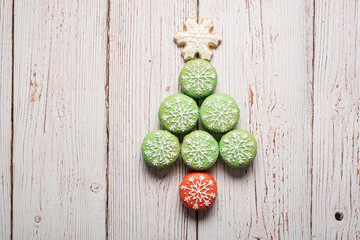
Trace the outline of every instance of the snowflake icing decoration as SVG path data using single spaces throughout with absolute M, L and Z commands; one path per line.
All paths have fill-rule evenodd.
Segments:
M 179 129 L 180 131 L 185 132 L 186 130 L 186 126 L 188 125 L 192 126 L 195 124 L 194 115 L 196 115 L 198 111 L 193 109 L 193 104 L 192 100 L 186 101 L 181 101 L 180 98 L 176 97 L 175 100 L 176 104 L 173 105 L 168 102 L 165 102 L 165 108 L 167 109 L 166 114 L 162 116 L 162 120 L 169 122 L 172 124 L 169 128 L 172 131 Z
M 147 150 L 145 151 L 145 155 L 151 159 L 154 166 L 157 166 L 162 163 L 166 165 L 169 165 L 170 161 L 177 156 L 175 149 L 178 146 L 175 142 L 170 140 L 170 136 L 166 134 L 167 135 L 163 135 L 159 133 L 155 133 L 155 138 L 152 140 L 148 139 L 146 142 Z
M 208 90 L 206 91 L 210 91 L 214 90 L 212 84 L 216 78 L 216 74 L 213 73 L 209 71 L 212 68 L 210 64 L 203 63 L 199 61 L 197 61 L 195 65 L 190 67 L 189 66 L 185 66 L 185 70 L 188 72 L 182 76 L 182 79 L 186 84 L 184 88 L 187 92 L 188 91 L 192 88 L 193 88 L 199 96 L 202 92 Z
M 187 18 L 184 23 L 186 31 L 178 31 L 174 38 L 176 42 L 179 46 L 185 45 L 184 49 L 182 50 L 182 54 L 185 60 L 194 59 L 197 52 L 201 59 L 205 59 L 210 61 L 213 53 L 209 47 L 216 47 L 221 42 L 221 38 L 219 37 L 217 33 L 211 33 L 213 26 L 212 20 L 209 18 L 203 18 L 199 25 L 196 18 Z
M 244 133 L 241 134 L 233 133 L 232 132 L 231 137 L 224 139 L 224 141 L 226 144 L 222 149 L 222 151 L 226 157 L 225 158 L 226 161 L 230 163 L 231 161 L 235 162 L 236 160 L 240 164 L 241 164 L 246 160 L 252 157 L 252 155 L 250 152 L 255 145 L 254 141 L 250 140 L 248 134 Z
M 199 178 L 197 181 L 192 176 L 188 178 L 188 180 L 190 182 L 190 186 L 182 185 L 180 186 L 180 190 L 185 191 L 187 190 L 189 195 L 184 198 L 185 203 L 186 202 L 190 202 L 191 205 L 193 205 L 193 209 L 196 210 L 199 208 L 199 204 L 203 203 L 207 207 L 211 205 L 211 199 L 215 199 L 217 194 L 213 193 L 207 193 L 212 190 L 211 187 L 212 187 L 214 183 L 212 180 L 201 182 L 206 178 L 202 175 L 201 174 Z M 190 201 L 195 201 L 195 204 L 194 202 Z
M 211 140 L 210 136 L 206 136 L 204 140 L 204 138 L 200 138 L 200 134 L 199 133 L 195 133 L 195 138 L 186 138 L 185 143 L 188 145 L 186 146 L 190 149 L 183 148 L 182 153 L 188 157 L 187 164 L 190 165 L 194 162 L 195 162 L 198 168 L 202 168 L 203 160 L 207 160 L 208 163 L 212 163 L 214 160 L 210 157 L 209 156 L 211 153 L 216 152 L 216 146 L 210 146 L 210 140 Z
M 221 99 L 219 97 L 215 97 L 215 103 L 210 103 L 209 101 L 205 102 L 205 106 L 211 109 L 208 113 L 209 114 L 204 114 L 202 117 L 203 120 L 207 120 L 211 123 L 208 126 L 209 129 L 214 129 L 216 124 L 219 126 L 221 131 L 224 132 L 228 130 L 227 125 L 233 125 L 236 123 L 233 116 L 238 114 L 238 110 L 237 109 L 232 107 L 233 103 L 231 100 L 228 100 L 226 104 L 219 103 Z

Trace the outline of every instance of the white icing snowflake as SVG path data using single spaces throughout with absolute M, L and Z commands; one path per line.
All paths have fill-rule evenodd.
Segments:
M 170 136 L 167 134 L 161 134 L 159 132 L 155 133 L 155 138 L 153 138 L 153 140 L 148 139 L 146 142 L 147 149 L 145 152 L 145 156 L 151 158 L 153 166 L 157 166 L 160 164 L 169 165 L 170 161 L 175 157 L 176 157 L 176 150 L 177 144 L 173 141 L 171 141 Z
M 200 137 L 200 135 L 197 131 L 194 136 L 195 137 L 190 138 L 186 138 L 185 142 L 187 147 L 182 149 L 182 153 L 188 158 L 187 160 L 187 164 L 190 165 L 194 162 L 195 162 L 198 168 L 202 168 L 202 164 L 206 159 L 208 163 L 212 163 L 214 160 L 208 155 L 210 155 L 217 150 L 216 146 L 210 146 L 211 142 L 211 137 L 209 136 L 204 137 Z
M 216 198 L 216 194 L 214 193 L 207 193 L 212 190 L 211 187 L 212 187 L 214 183 L 212 180 L 206 181 L 204 181 L 205 177 L 201 174 L 198 181 L 194 181 L 194 177 L 189 177 L 189 179 L 188 179 L 191 184 L 189 187 L 185 185 L 180 185 L 180 190 L 184 191 L 186 190 L 190 191 L 188 193 L 190 196 L 185 197 L 184 201 L 187 202 L 191 201 L 191 200 L 196 202 L 191 203 L 189 204 L 193 205 L 193 209 L 196 210 L 199 208 L 199 204 L 200 204 L 204 203 L 205 207 L 210 205 L 210 200 Z
M 209 123 L 208 128 L 210 129 L 219 128 L 223 132 L 227 131 L 230 124 L 231 127 L 232 126 L 237 123 L 234 119 L 238 112 L 237 108 L 234 108 L 234 103 L 230 100 L 226 102 L 228 103 L 221 103 L 220 101 L 220 97 L 215 97 L 215 103 L 211 103 L 208 101 L 205 102 L 205 106 L 209 108 L 208 113 L 203 115 L 202 114 L 202 119 L 208 121 Z
M 201 59 L 205 59 L 210 61 L 213 53 L 209 47 L 215 47 L 221 42 L 221 38 L 219 37 L 217 33 L 211 33 L 213 26 L 212 20 L 209 18 L 203 18 L 198 25 L 196 18 L 187 18 L 184 23 L 186 31 L 178 31 L 174 39 L 179 46 L 185 45 L 182 51 L 182 56 L 183 54 L 185 60 L 194 59 L 197 52 Z
M 237 161 L 240 165 L 241 164 L 246 160 L 252 157 L 252 155 L 250 152 L 255 145 L 255 142 L 249 139 L 248 134 L 244 133 L 239 134 L 234 132 L 230 135 L 232 136 L 224 139 L 224 143 L 226 143 L 226 144 L 221 150 L 225 156 L 225 160 L 229 162 L 233 162 Z
M 195 110 L 193 104 L 195 103 L 191 100 L 185 101 L 181 101 L 179 97 L 176 97 L 175 100 L 176 104 L 170 104 L 169 102 L 165 102 L 166 114 L 162 115 L 162 120 L 167 122 L 171 124 L 169 128 L 171 131 L 178 130 L 182 132 L 185 132 L 187 127 L 190 126 L 194 126 L 195 124 L 195 118 L 194 116 L 199 113 L 196 106 Z
M 196 64 L 192 65 L 191 67 L 187 66 L 185 66 L 185 70 L 187 71 L 183 76 L 182 74 L 182 79 L 185 83 L 186 84 L 184 88 L 187 92 L 188 91 L 192 88 L 195 90 L 198 95 L 200 95 L 205 91 L 212 91 L 213 89 L 212 83 L 214 82 L 216 78 L 216 74 L 215 74 L 210 71 L 212 67 L 209 63 L 205 63 L 201 61 L 196 61 Z

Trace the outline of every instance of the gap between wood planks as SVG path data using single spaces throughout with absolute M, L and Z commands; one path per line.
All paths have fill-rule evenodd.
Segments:
M 10 182 L 11 180 L 10 189 L 10 199 L 11 203 L 10 218 L 10 239 L 13 239 L 13 192 L 14 178 L 13 159 L 14 153 L 13 155 L 14 131 L 14 32 L 15 28 L 14 30 L 15 6 L 15 0 L 13 0 L 12 3 L 12 18 L 11 22 L 12 26 L 12 37 L 11 35 L 12 48 L 11 53 L 12 51 L 11 68 L 11 126 L 10 155 Z
M 312 48 L 313 46 L 312 53 L 312 84 L 311 94 L 312 98 L 312 109 L 311 130 L 312 134 L 311 139 L 311 145 L 310 147 L 312 155 L 311 154 L 310 173 L 310 236 L 313 236 L 313 211 L 312 207 L 313 191 L 313 165 L 314 153 L 313 149 L 314 141 L 314 93 L 314 71 L 315 51 L 315 33 L 316 35 L 315 28 L 315 23 L 316 5 L 315 0 L 313 0 L 313 15 L 312 13 L 313 20 L 312 18 L 313 22 L 312 43 Z
M 105 202 L 106 200 L 105 207 L 105 227 L 106 239 L 108 239 L 108 232 L 109 210 L 109 136 L 110 132 L 109 127 L 109 71 L 110 49 L 110 1 L 112 0 L 107 0 L 107 4 L 106 31 L 107 36 L 106 59 L 106 76 L 105 95 L 106 127 L 106 181 L 106 191 Z

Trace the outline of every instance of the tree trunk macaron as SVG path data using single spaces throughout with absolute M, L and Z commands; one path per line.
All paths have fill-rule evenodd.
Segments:
M 185 206 L 196 211 L 204 210 L 212 206 L 216 198 L 217 194 L 217 185 L 215 179 L 208 173 L 198 172 L 194 172 L 186 175 L 181 182 L 179 191 L 180 197 Z

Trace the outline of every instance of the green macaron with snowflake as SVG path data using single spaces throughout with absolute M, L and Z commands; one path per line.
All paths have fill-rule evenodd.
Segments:
M 160 106 L 158 114 L 160 122 L 164 129 L 171 132 L 175 134 L 184 134 L 188 132 L 194 128 L 197 123 L 199 116 L 199 110 L 197 105 L 195 101 L 190 97 L 183 94 L 175 94 L 168 97 L 164 100 Z
M 220 141 L 219 145 L 220 149 L 220 154 L 223 161 L 230 167 L 234 168 L 238 168 L 245 167 L 252 163 L 256 155 L 257 151 L 257 143 L 253 135 L 249 132 L 245 130 L 240 129 L 231 131 L 223 136 Z
M 204 170 L 209 168 L 214 165 L 217 160 L 219 153 L 219 147 L 217 142 L 215 138 L 208 133 L 204 131 L 197 130 L 185 136 L 181 148 L 181 156 L 185 164 L 189 167 L 195 170 Z
M 236 125 L 239 119 L 240 111 L 238 106 L 234 99 L 230 96 L 226 94 L 218 93 L 219 94 L 214 94 L 206 98 L 202 104 L 200 110 L 200 117 L 205 129 L 211 132 L 216 133 L 225 133 L 233 129 Z
M 195 59 L 197 60 L 192 60 L 187 62 L 183 68 L 180 73 L 179 78 L 180 85 L 185 94 L 194 98 L 203 98 L 209 96 L 214 90 L 216 86 L 217 82 L 217 73 L 215 69 L 208 61 L 200 59 Z
M 154 167 L 159 169 L 163 169 L 171 165 L 179 158 L 180 154 L 180 144 L 178 138 L 172 134 L 167 131 L 161 130 L 157 130 L 151 132 L 146 135 L 141 145 L 142 153 L 145 160 L 148 164 Z

